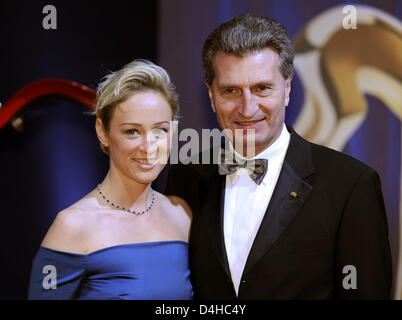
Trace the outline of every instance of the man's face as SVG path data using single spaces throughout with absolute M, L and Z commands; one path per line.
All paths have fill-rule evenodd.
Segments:
M 221 128 L 231 130 L 234 138 L 236 129 L 243 131 L 245 137 L 247 129 L 255 130 L 255 154 L 262 152 L 276 140 L 281 133 L 285 116 L 285 108 L 289 102 L 290 85 L 292 76 L 287 79 L 284 78 L 280 70 L 280 63 L 279 56 L 276 51 L 267 48 L 249 54 L 243 57 L 239 57 L 218 52 L 215 57 L 213 63 L 215 74 L 212 85 L 207 85 L 213 111 L 216 113 L 218 122 Z M 246 140 L 244 136 L 242 144 L 246 145 Z

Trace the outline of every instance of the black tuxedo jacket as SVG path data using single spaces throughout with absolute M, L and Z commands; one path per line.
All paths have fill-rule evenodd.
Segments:
M 390 299 L 392 268 L 386 213 L 378 174 L 363 163 L 337 151 L 307 142 L 288 127 L 291 134 L 290 142 L 276 187 L 249 254 L 242 277 L 237 298 L 231 279 L 223 235 L 223 211 L 226 176 L 219 176 L 216 164 L 180 164 L 172 166 L 169 171 L 166 194 L 173 194 L 184 198 L 193 210 L 190 245 L 190 267 L 195 299 L 379 299 Z M 297 197 L 290 196 L 290 192 L 295 192 Z

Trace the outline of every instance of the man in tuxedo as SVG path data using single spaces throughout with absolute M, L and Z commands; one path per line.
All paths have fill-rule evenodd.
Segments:
M 235 17 L 216 28 L 208 37 L 203 47 L 203 66 L 212 108 L 221 128 L 232 134 L 231 148 L 238 158 L 254 159 L 252 168 L 221 163 L 177 165 L 170 167 L 167 185 L 167 194 L 175 194 L 185 199 L 193 210 L 190 246 L 190 261 L 191 275 L 195 299 L 390 299 L 392 271 L 387 222 L 379 176 L 375 171 L 359 161 L 339 152 L 308 142 L 299 136 L 291 127 L 284 124 L 285 109 L 289 102 L 293 72 L 293 42 L 285 28 L 272 19 L 249 14 Z M 250 130 L 255 133 L 253 144 L 244 136 L 239 138 L 234 132 Z M 244 150 L 235 149 L 243 144 Z

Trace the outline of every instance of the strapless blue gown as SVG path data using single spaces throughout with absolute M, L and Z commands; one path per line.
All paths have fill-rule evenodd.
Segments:
M 40 247 L 33 261 L 28 295 L 28 299 L 108 299 L 159 300 L 187 300 L 192 299 L 193 293 L 189 277 L 190 273 L 188 266 L 188 244 L 183 241 L 160 241 L 155 242 L 124 244 L 107 247 L 88 254 L 78 254 L 54 250 L 43 246 Z M 54 275 L 56 280 L 56 288 L 52 290 L 50 278 Z

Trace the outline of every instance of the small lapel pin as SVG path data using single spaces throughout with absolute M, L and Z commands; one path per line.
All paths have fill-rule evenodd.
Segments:
M 293 191 L 288 194 L 293 198 L 297 198 L 298 196 L 299 195 L 295 192 Z

